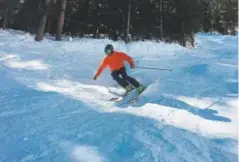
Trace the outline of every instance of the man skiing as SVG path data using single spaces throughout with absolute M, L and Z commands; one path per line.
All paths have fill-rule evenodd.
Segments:
M 141 93 L 144 89 L 145 87 L 139 83 L 136 79 L 132 77 L 127 75 L 126 70 L 124 63 L 124 61 L 127 61 L 130 65 L 131 68 L 135 68 L 134 62 L 132 58 L 124 53 L 115 51 L 114 50 L 113 46 L 111 44 L 107 44 L 109 45 L 106 45 L 104 51 L 106 55 L 104 59 L 101 62 L 100 66 L 97 71 L 94 77 L 94 80 L 96 80 L 100 75 L 104 69 L 108 66 L 111 71 L 111 75 L 114 80 L 122 87 L 126 90 L 126 94 L 135 88 L 137 89 L 138 93 Z

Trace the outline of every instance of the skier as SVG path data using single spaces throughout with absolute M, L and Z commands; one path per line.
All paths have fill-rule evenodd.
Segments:
M 108 66 L 111 71 L 111 75 L 114 80 L 122 87 L 126 90 L 126 94 L 135 88 L 137 89 L 138 93 L 141 93 L 144 89 L 145 87 L 139 83 L 136 79 L 132 77 L 127 75 L 126 70 L 124 63 L 124 61 L 127 61 L 130 65 L 131 68 L 135 68 L 134 62 L 132 58 L 124 53 L 115 51 L 112 45 L 111 44 L 107 44 L 109 45 L 106 45 L 104 51 L 106 55 L 104 59 L 101 62 L 100 66 L 97 71 L 93 79 L 96 80 L 100 75 L 104 69 Z

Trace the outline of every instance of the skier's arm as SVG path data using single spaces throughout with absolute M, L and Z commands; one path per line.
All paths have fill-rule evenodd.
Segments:
M 98 75 L 99 77 L 100 75 L 103 71 L 108 65 L 107 60 L 105 57 L 101 62 L 101 63 L 96 73 L 94 78 L 97 79 Z
M 135 67 L 134 62 L 132 58 L 132 57 L 129 56 L 124 53 L 120 53 L 120 54 L 124 61 L 126 61 L 130 64 L 131 68 L 134 68 Z

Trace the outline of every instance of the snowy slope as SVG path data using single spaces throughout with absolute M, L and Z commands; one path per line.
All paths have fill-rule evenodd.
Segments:
M 198 34 L 196 38 L 196 48 L 188 49 L 175 44 L 170 44 L 150 42 L 134 42 L 126 45 L 122 42 L 113 42 L 107 39 L 98 40 L 94 39 L 76 39 L 57 42 L 47 39 L 42 42 L 35 42 L 34 37 L 26 33 L 12 30 L 5 31 L 0 30 L 0 74 L 1 78 L 0 85 L 0 161 L 8 162 L 13 161 L 45 161 L 66 162 L 70 161 L 97 162 L 130 162 L 139 161 L 152 162 L 156 161 L 215 162 L 236 162 L 238 158 L 237 120 L 238 96 L 238 62 L 237 47 L 238 41 L 236 36 L 223 36 L 216 34 Z M 173 69 L 173 72 L 142 69 L 128 69 L 130 74 L 149 87 L 141 97 L 139 101 L 133 105 L 114 105 L 107 100 L 112 97 L 107 88 L 117 86 L 110 76 L 109 69 L 105 70 L 96 82 L 92 78 L 103 56 L 103 48 L 108 43 L 112 43 L 116 49 L 126 52 L 134 58 L 137 66 L 141 66 Z

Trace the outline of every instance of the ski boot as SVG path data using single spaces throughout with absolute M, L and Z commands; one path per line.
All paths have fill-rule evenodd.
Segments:
M 141 86 L 137 87 L 137 91 L 139 94 L 142 93 L 145 88 L 143 85 L 139 85 Z
M 126 86 L 125 89 L 126 91 L 125 96 L 131 91 L 135 89 L 132 85 L 130 85 L 130 84 Z
M 125 88 L 127 92 L 129 92 L 133 90 L 135 88 L 133 86 L 129 84 L 129 86 L 128 84 Z

